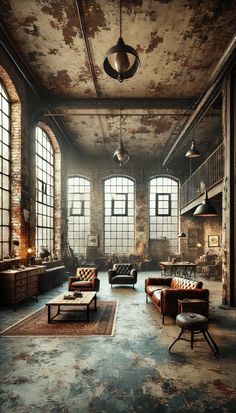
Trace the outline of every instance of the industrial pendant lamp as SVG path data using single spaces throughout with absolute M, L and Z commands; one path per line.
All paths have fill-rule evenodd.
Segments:
M 185 238 L 186 236 L 187 235 L 183 232 L 180 232 L 177 237 L 180 238 Z
M 198 157 L 200 156 L 200 152 L 198 150 L 195 145 L 195 141 L 193 139 L 191 146 L 191 148 L 186 152 L 185 156 L 189 158 L 193 158 Z
M 121 112 L 120 114 L 120 142 L 119 146 L 115 152 L 113 156 L 114 160 L 120 164 L 120 166 L 124 165 L 129 159 L 129 157 L 128 153 L 123 144 L 122 140 L 121 123 Z
M 217 213 L 215 209 L 209 202 L 209 201 L 206 189 L 205 192 L 204 199 L 202 203 L 202 204 L 199 205 L 194 212 L 193 215 L 196 216 L 204 217 L 217 216 Z
M 121 82 L 125 79 L 131 78 L 138 70 L 140 66 L 140 61 L 137 53 L 135 49 L 130 46 L 125 44 L 122 37 L 122 30 L 121 7 L 121 0 L 120 1 L 120 36 L 116 45 L 112 47 L 107 51 L 105 59 L 103 65 L 105 72 L 111 77 Z

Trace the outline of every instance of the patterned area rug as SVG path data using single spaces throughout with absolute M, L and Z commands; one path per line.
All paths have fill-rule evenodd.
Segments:
M 117 311 L 117 301 L 97 301 L 97 310 L 95 311 L 91 307 L 90 316 L 90 322 L 84 321 L 86 317 L 86 311 L 67 311 L 62 311 L 59 316 L 48 325 L 47 312 L 47 308 L 45 307 L 28 316 L 19 322 L 3 331 L 0 334 L 2 336 L 79 336 L 102 335 L 106 335 L 110 336 L 114 335 L 115 326 Z M 56 311 L 56 308 L 52 307 L 51 312 Z M 64 321 L 67 319 L 73 320 L 71 321 Z

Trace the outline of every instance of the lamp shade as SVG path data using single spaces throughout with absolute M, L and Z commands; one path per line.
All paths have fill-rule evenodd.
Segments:
M 183 232 L 180 232 L 177 237 L 180 238 L 185 238 L 186 236 L 187 235 Z
M 198 150 L 195 145 L 195 143 L 196 142 L 192 141 L 191 148 L 186 152 L 185 156 L 189 158 L 199 157 L 200 156 L 200 152 Z
M 119 82 L 123 82 L 123 80 L 132 77 L 138 70 L 140 66 L 140 61 L 137 53 L 135 49 L 130 46 L 125 44 L 121 36 L 116 45 L 112 47 L 107 51 L 105 59 L 103 65 L 105 71 L 111 78 L 118 79 Z M 114 64 L 111 64 L 112 57 L 114 57 Z
M 113 156 L 114 160 L 120 164 L 120 166 L 121 166 L 126 163 L 129 159 L 129 156 L 127 151 L 124 147 L 124 146 L 121 139 L 120 142 L 120 144 L 118 148 L 115 152 Z
M 193 214 L 195 216 L 200 216 L 205 217 L 216 216 L 218 215 L 215 209 L 209 202 L 208 196 L 207 195 L 207 191 L 205 191 L 205 194 L 203 202 L 197 207 Z

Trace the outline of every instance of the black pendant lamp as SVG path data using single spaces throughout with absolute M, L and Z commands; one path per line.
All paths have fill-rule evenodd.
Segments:
M 186 236 L 187 235 L 183 232 L 180 232 L 177 237 L 180 238 L 185 238 Z
M 205 217 L 216 216 L 218 215 L 215 209 L 209 202 L 207 191 L 205 191 L 204 199 L 202 203 L 196 209 L 193 214 L 195 216 Z
M 114 79 L 118 79 L 119 82 L 123 82 L 123 80 L 133 77 L 138 70 L 140 66 L 140 61 L 137 53 L 135 49 L 130 46 L 125 44 L 122 37 L 122 30 L 121 7 L 121 0 L 120 1 L 120 36 L 116 45 L 112 47 L 107 51 L 105 59 L 103 65 L 105 71 L 110 77 Z
M 200 156 L 200 152 L 198 150 L 195 145 L 195 141 L 193 139 L 191 146 L 191 148 L 186 152 L 185 156 L 189 158 L 193 158 L 198 157 Z
M 114 160 L 120 164 L 120 166 L 124 165 L 129 160 L 129 156 L 127 151 L 124 146 L 122 141 L 121 124 L 121 113 L 120 115 L 120 142 L 119 146 L 115 152 L 113 156 Z

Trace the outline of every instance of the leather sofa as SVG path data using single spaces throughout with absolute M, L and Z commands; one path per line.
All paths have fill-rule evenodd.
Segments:
M 96 267 L 79 267 L 81 268 L 77 268 L 76 276 L 74 277 L 69 277 L 68 280 L 68 291 L 99 291 L 100 284 L 100 280 L 97 278 L 98 270 Z
M 186 298 L 191 299 L 201 299 L 209 302 L 209 290 L 202 288 L 203 283 L 200 281 L 190 280 L 185 278 L 177 277 L 159 277 L 155 278 L 147 278 L 145 281 L 145 285 L 146 301 L 147 303 L 149 298 L 159 310 L 162 315 L 162 322 L 164 325 L 164 315 L 176 316 L 178 313 L 178 300 Z
M 117 263 L 113 265 L 113 268 L 108 270 L 108 281 L 111 285 L 111 287 L 115 284 L 132 284 L 134 289 L 134 286 L 137 282 L 137 270 L 133 268 L 132 264 L 126 263 Z

